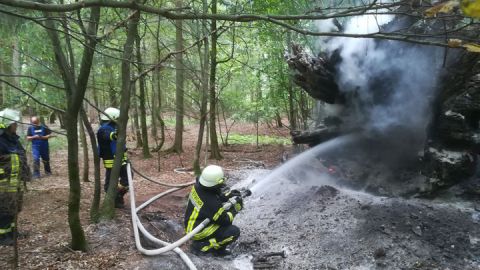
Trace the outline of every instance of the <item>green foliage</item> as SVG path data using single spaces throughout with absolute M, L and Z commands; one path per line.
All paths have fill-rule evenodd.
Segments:
M 67 148 L 67 140 L 66 136 L 62 135 L 56 135 L 58 136 L 49 139 L 49 145 L 50 151 L 51 153 L 57 151 L 62 150 L 66 150 Z
M 276 144 L 285 145 L 289 145 L 292 143 L 291 142 L 290 138 L 281 137 L 273 136 L 260 135 L 258 138 L 259 144 L 264 145 L 271 145 Z M 256 144 L 257 138 L 255 135 L 245 135 L 233 133 L 229 135 L 228 140 L 229 144 Z

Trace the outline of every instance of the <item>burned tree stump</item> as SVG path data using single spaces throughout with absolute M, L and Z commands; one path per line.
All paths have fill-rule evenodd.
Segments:
M 292 53 L 286 55 L 286 59 L 289 66 L 294 72 L 293 78 L 294 82 L 308 93 L 312 97 L 330 104 L 339 103 L 343 103 L 344 99 L 335 80 L 335 57 L 328 58 L 328 56 L 313 57 L 309 54 L 298 44 L 294 44 L 292 47 Z

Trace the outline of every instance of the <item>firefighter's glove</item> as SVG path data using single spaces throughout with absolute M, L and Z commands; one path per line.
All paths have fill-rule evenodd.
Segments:
M 241 199 L 241 192 L 239 190 L 233 189 L 234 190 L 231 190 L 229 195 L 231 196 L 229 197 L 240 197 Z
M 236 201 L 237 202 L 233 205 L 233 209 L 234 208 L 236 212 L 238 212 L 243 209 L 243 200 L 241 196 L 237 196 L 239 197 L 235 197 Z
M 118 136 L 118 133 L 116 129 L 114 132 L 112 132 L 111 136 L 110 136 L 112 140 L 117 140 Z

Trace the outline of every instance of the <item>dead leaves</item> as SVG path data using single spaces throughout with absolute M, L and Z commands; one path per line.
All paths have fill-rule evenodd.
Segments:
M 452 48 L 463 48 L 470 52 L 479 53 L 480 53 L 480 44 L 474 43 L 464 43 L 462 40 L 458 39 L 449 39 L 448 42 L 448 46 Z
M 451 1 L 443 2 L 436 5 L 426 10 L 424 14 L 428 18 L 436 17 L 439 14 L 444 13 L 444 14 L 452 12 L 454 9 L 455 8 L 459 6 L 459 5 L 458 1 L 454 0 Z
M 480 0 L 451 0 L 445 2 L 439 3 L 428 9 L 424 13 L 425 17 L 430 18 L 435 17 L 439 14 L 447 14 L 453 12 L 459 5 L 464 15 L 469 17 L 476 18 L 480 18 Z

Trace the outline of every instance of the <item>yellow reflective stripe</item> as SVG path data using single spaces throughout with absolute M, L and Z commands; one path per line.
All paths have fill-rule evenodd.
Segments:
M 115 132 L 111 132 L 109 137 L 111 138 L 109 139 L 113 141 L 114 140 L 113 137 L 115 134 Z
M 209 239 L 210 245 L 208 246 L 203 247 L 201 250 L 201 251 L 205 252 L 211 249 L 211 248 L 218 249 L 220 248 L 220 246 L 217 242 L 215 238 L 211 238 L 213 239 Z
M 103 160 L 104 166 L 106 168 L 113 168 L 113 166 L 114 160 Z
M 5 234 L 11 232 L 12 232 L 12 227 L 10 227 L 6 229 L 0 229 L 0 236 L 1 234 Z
M 195 240 L 200 240 L 205 238 L 213 234 L 220 226 L 217 224 L 213 224 L 205 228 L 200 232 L 196 234 L 193 238 Z
M 201 209 L 204 204 L 204 203 L 201 199 L 197 192 L 196 193 L 195 187 L 192 187 L 192 189 L 189 195 L 189 200 L 191 201 L 195 208 L 197 208 L 199 210 Z
M 21 187 L 19 184 L 18 178 L 20 169 L 20 162 L 19 155 L 17 154 L 10 154 L 11 171 L 8 179 L 4 179 L 0 181 L 0 184 L 4 185 L 0 189 L 3 192 L 17 192 Z
M 187 224 L 186 233 L 188 233 L 192 231 L 194 225 L 199 213 L 199 211 L 194 207 L 193 211 L 189 218 L 189 220 Z
M 6 173 L 5 172 L 3 168 L 0 168 L 0 174 Z
M 224 211 L 224 208 L 222 207 L 220 207 L 218 211 L 217 211 L 213 217 L 213 221 L 217 221 L 220 216 Z
M 224 245 L 232 241 L 233 241 L 234 238 L 235 237 L 231 236 L 227 238 L 218 243 L 220 245 Z
M 18 187 L 12 187 L 8 188 L 0 188 L 0 192 L 3 193 L 14 193 L 18 191 L 17 188 Z
M 242 207 L 240 203 L 236 203 L 234 206 L 235 209 L 238 213 L 242 208 Z
M 233 222 L 234 217 L 232 213 L 231 212 L 227 212 L 227 214 L 229 217 L 230 222 Z

